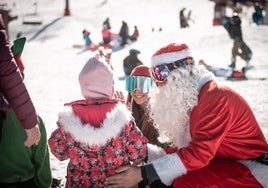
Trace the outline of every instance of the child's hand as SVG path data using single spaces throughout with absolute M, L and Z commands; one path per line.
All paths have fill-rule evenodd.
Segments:
M 125 101 L 124 97 L 123 92 L 119 91 L 115 91 L 114 96 L 115 99 L 120 100 L 123 102 L 125 102 Z

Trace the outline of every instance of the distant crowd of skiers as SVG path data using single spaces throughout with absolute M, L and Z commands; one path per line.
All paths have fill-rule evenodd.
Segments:
M 137 41 L 137 40 L 139 36 L 139 31 L 137 26 L 135 24 L 134 29 L 132 34 L 129 34 L 129 28 L 127 22 L 123 20 L 122 23 L 121 27 L 118 33 L 113 33 L 111 30 L 110 18 L 109 20 L 108 16 L 103 23 L 102 25 L 102 29 L 101 33 L 102 37 L 102 41 L 100 44 L 105 47 L 110 48 L 113 46 L 112 41 L 117 40 L 119 46 L 123 47 L 131 41 L 132 42 Z M 83 37 L 85 41 L 85 44 L 88 48 L 88 46 L 92 45 L 92 41 L 90 38 L 90 31 L 84 29 L 82 33 L 83 33 Z

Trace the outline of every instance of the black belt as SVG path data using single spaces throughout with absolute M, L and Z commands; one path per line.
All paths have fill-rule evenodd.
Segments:
M 260 155 L 258 158 L 252 160 L 266 165 L 268 165 L 268 153 L 263 153 L 265 154 Z

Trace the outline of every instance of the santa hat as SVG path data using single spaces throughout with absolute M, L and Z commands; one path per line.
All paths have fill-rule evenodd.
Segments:
M 79 81 L 82 95 L 87 99 L 112 98 L 113 94 L 113 74 L 111 68 L 105 62 L 93 57 L 94 58 L 90 58 L 81 71 L 79 75 Z
M 189 49 L 187 45 L 185 44 L 180 44 L 172 43 L 168 45 L 161 48 L 155 52 L 151 59 L 151 65 L 154 67 L 158 65 L 164 64 L 168 64 L 174 62 L 188 57 L 192 57 Z
M 130 75 L 131 76 L 141 76 L 150 77 L 150 75 L 149 68 L 143 65 L 138 65 L 140 66 L 135 67 L 132 71 Z

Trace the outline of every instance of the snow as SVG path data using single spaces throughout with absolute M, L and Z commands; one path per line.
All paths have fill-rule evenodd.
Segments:
M 83 45 L 82 31 L 85 27 L 91 31 L 91 39 L 97 44 L 101 41 L 101 32 L 102 22 L 109 16 L 113 32 L 118 33 L 123 20 L 127 22 L 131 33 L 135 25 L 137 25 L 141 35 L 138 41 L 112 54 L 112 60 L 115 76 L 115 88 L 122 91 L 126 94 L 124 87 L 124 81 L 117 79 L 124 75 L 122 65 L 123 58 L 128 55 L 129 49 L 134 48 L 141 50 L 139 57 L 146 65 L 150 66 L 150 58 L 157 49 L 171 42 L 186 43 L 191 50 L 196 62 L 203 58 L 207 64 L 225 68 L 230 65 L 232 42 L 223 26 L 212 26 L 214 3 L 208 0 L 168 0 L 137 0 L 133 1 L 115 0 L 97 0 L 93 1 L 77 0 L 69 0 L 70 16 L 64 16 L 65 1 L 51 0 L 0 0 L 0 4 L 5 2 L 12 10 L 12 14 L 20 16 L 17 20 L 10 22 L 9 29 L 11 45 L 19 31 L 28 39 L 22 55 L 25 67 L 25 82 L 38 113 L 44 120 L 48 136 L 56 127 L 57 115 L 61 110 L 64 103 L 82 98 L 78 82 L 78 74 L 85 62 L 97 52 L 87 51 L 80 54 L 81 49 L 72 48 L 75 44 Z M 243 7 L 242 26 L 244 39 L 253 51 L 253 56 L 251 63 L 254 67 L 248 71 L 248 77 L 268 77 L 267 51 L 268 43 L 267 35 L 268 31 L 268 25 L 257 26 L 251 22 L 251 14 L 254 9 Z M 219 82 L 234 89 L 244 97 L 252 108 L 252 109 L 268 141 L 268 99 L 267 95 L 268 87 L 268 79 L 264 80 L 230 81 L 220 78 Z M 182 6 L 192 10 L 192 16 L 195 22 L 190 22 L 190 28 L 180 29 L 178 15 Z M 51 165 L 53 172 L 53 177 L 65 180 L 66 170 L 66 162 L 60 162 L 51 155 Z M 38 15 L 33 19 L 42 20 L 42 25 L 22 25 L 23 21 L 31 19 L 33 12 Z M 238 67 L 244 66 L 244 62 L 238 58 Z M 157 31 L 161 27 L 163 31 Z M 152 33 L 152 28 L 156 29 Z

